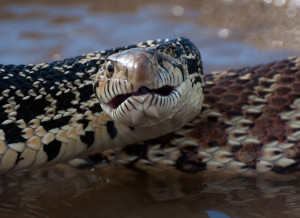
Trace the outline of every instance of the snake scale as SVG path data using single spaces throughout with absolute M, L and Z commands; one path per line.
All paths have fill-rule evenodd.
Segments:
M 127 166 L 140 169 L 163 168 L 173 168 L 186 172 L 196 172 L 204 170 L 219 170 L 242 173 L 263 173 L 270 172 L 283 173 L 299 171 L 300 158 L 300 57 L 295 57 L 265 65 L 202 75 L 202 62 L 199 51 L 190 40 L 182 37 L 169 39 L 149 41 L 133 45 L 111 49 L 54 62 L 34 65 L 0 65 L 1 86 L 0 109 L 1 124 L 0 137 L 0 171 L 4 173 L 47 166 L 79 157 L 87 157 L 87 162 Z

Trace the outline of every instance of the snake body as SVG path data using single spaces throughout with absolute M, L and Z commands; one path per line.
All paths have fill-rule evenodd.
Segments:
M 0 109 L 1 124 L 0 137 L 0 169 L 2 173 L 51 165 L 85 155 L 96 154 L 88 158 L 97 162 L 129 166 L 141 169 L 157 167 L 162 168 L 173 168 L 187 172 L 196 172 L 204 170 L 225 170 L 233 172 L 268 172 L 285 173 L 299 170 L 300 156 L 299 138 L 300 134 L 300 66 L 300 58 L 290 58 L 283 61 L 255 67 L 209 74 L 203 78 L 201 58 L 198 50 L 188 39 L 181 37 L 171 39 L 151 41 L 134 45 L 84 55 L 47 64 L 29 65 L 0 65 L 1 86 Z M 202 105 L 204 81 L 206 81 L 205 100 Z
M 157 40 L 89 54 L 54 62 L 34 65 L 0 65 L 0 90 L 2 94 L 0 98 L 0 172 L 4 173 L 13 171 L 36 168 L 51 165 L 84 155 L 102 151 L 108 148 L 118 147 L 159 136 L 177 129 L 200 112 L 203 98 L 203 84 L 201 58 L 198 49 L 186 38 L 175 38 L 168 40 Z M 116 107 L 124 101 L 121 111 Z M 121 71 L 114 73 L 112 66 Z M 181 107 L 189 107 L 188 112 Z M 101 108 L 98 98 L 103 102 Z

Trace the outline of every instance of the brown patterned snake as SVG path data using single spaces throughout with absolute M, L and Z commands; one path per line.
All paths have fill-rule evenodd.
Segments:
M 174 168 L 187 172 L 195 172 L 203 170 L 224 170 L 238 172 L 266 172 L 271 171 L 281 173 L 299 171 L 300 147 L 298 143 L 300 135 L 300 116 L 299 112 L 300 92 L 300 58 L 291 58 L 267 65 L 209 74 L 205 78 L 205 90 L 203 94 L 203 80 L 200 54 L 195 46 L 187 39 L 181 37 L 162 41 L 158 40 L 85 55 L 48 64 L 20 66 L 10 65 L 0 65 L 1 93 L 0 169 L 3 173 L 16 170 L 29 169 L 50 165 L 82 156 L 103 152 L 99 155 L 90 156 L 88 161 L 130 166 L 141 169 L 157 167 L 162 168 Z M 133 143 L 155 138 L 138 144 Z M 206 99 L 202 105 L 204 93 Z

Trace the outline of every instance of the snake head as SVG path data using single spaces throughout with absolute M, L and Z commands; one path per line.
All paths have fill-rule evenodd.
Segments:
M 94 87 L 95 93 L 101 104 L 103 110 L 115 120 L 126 125 L 134 127 L 143 127 L 164 126 L 164 124 L 171 130 L 181 127 L 185 123 L 196 116 L 200 112 L 203 96 L 202 83 L 197 85 L 194 82 L 196 77 L 202 76 L 201 64 L 197 63 L 199 66 L 197 72 L 189 72 L 191 64 L 195 64 L 191 60 L 192 54 L 191 49 L 196 49 L 194 60 L 200 61 L 199 53 L 197 48 L 189 48 L 189 57 L 185 52 L 183 44 L 169 44 L 173 42 L 169 41 L 164 44 L 160 44 L 153 47 L 131 49 L 114 54 L 107 57 L 105 62 L 97 73 L 94 82 Z

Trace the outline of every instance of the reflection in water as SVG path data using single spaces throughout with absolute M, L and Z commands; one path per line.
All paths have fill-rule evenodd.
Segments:
M 34 63 L 55 60 L 106 48 L 129 44 L 145 40 L 180 35 L 186 36 L 196 43 L 202 54 L 206 71 L 221 70 L 234 67 L 264 63 L 293 54 L 299 54 L 300 46 L 300 18 L 300 8 L 299 1 L 262 0 L 252 1 L 242 0 L 238 1 L 228 0 L 219 1 L 199 0 L 169 0 L 162 3 L 157 0 L 151 4 L 140 1 L 102 1 L 90 0 L 82 2 L 78 0 L 60 1 L 42 0 L 35 4 L 17 0 L 13 3 L 0 1 L 0 63 Z M 121 169 L 102 168 L 95 170 L 76 170 L 63 166 L 43 170 L 0 176 L 0 217 L 66 217 L 66 213 L 71 217 L 208 217 L 218 213 L 233 217 L 295 217 L 300 214 L 300 193 L 299 176 L 291 176 L 260 178 L 243 178 L 217 174 L 180 174 L 172 171 L 144 173 Z
M 274 177 L 269 179 L 259 178 L 248 178 L 224 174 L 209 173 L 203 174 L 184 174 L 172 171 L 164 172 L 138 172 L 126 169 L 110 168 L 101 168 L 91 171 L 80 171 L 62 166 L 52 168 L 52 170 L 39 170 L 35 172 L 22 173 L 1 177 L 1 195 L 0 199 L 1 205 L 0 214 L 9 216 L 16 213 L 20 213 L 40 217 L 65 217 L 66 213 L 73 213 L 79 216 L 93 216 L 100 214 L 104 217 L 142 217 L 163 217 L 167 216 L 178 217 L 208 217 L 206 211 L 215 211 L 233 217 L 279 217 L 285 215 L 300 214 L 300 185 L 297 176 Z

